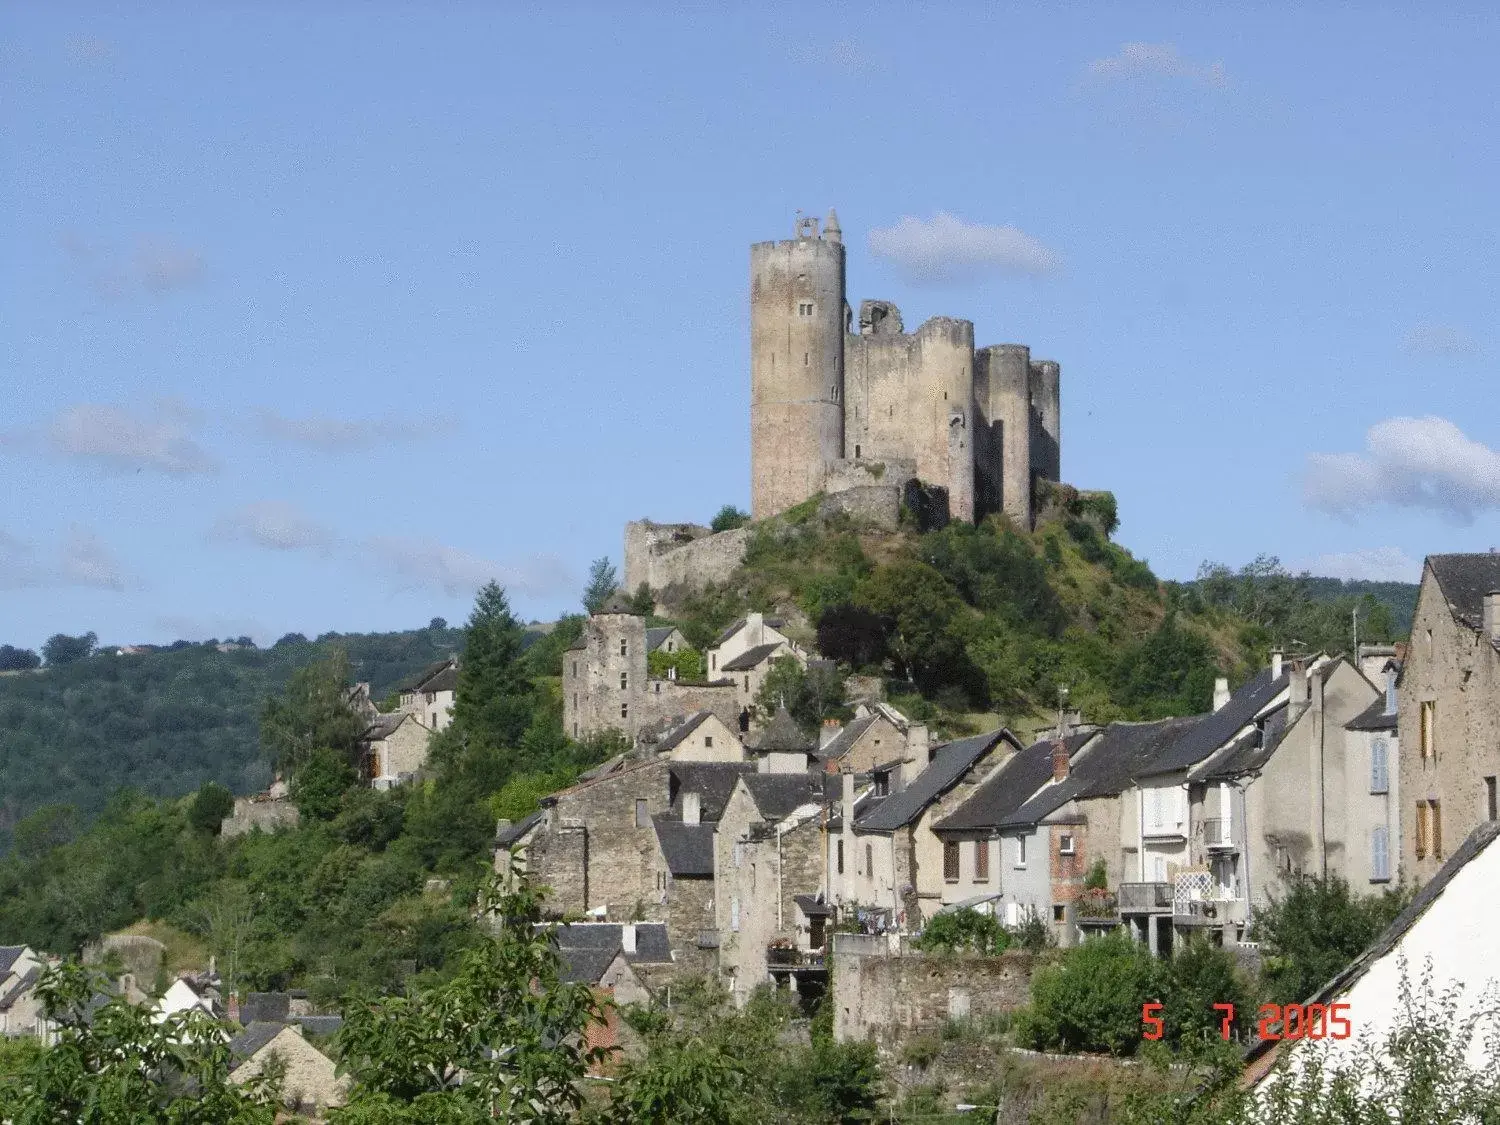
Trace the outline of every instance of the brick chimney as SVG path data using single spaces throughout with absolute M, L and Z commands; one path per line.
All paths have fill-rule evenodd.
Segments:
M 1500 642 L 1500 591 L 1492 591 L 1484 595 L 1482 620 L 1484 633 L 1492 642 Z
M 231 991 L 228 996 L 226 1008 L 226 1015 L 229 1022 L 238 1024 L 240 1021 L 240 1013 L 238 995 L 236 991 Z
M 1308 704 L 1308 687 L 1305 662 L 1300 658 L 1295 658 L 1289 662 L 1289 718 L 1293 718 Z
M 1213 699 L 1213 710 L 1216 712 L 1222 709 L 1230 700 L 1231 696 L 1227 678 L 1221 677 L 1215 679 Z
M 1068 750 L 1065 741 L 1060 739 L 1054 742 L 1051 752 L 1052 774 L 1053 780 L 1059 782 L 1067 779 L 1070 771 L 1070 766 Z

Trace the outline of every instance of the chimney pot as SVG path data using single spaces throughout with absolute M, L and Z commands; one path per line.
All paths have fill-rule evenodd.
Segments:
M 1277 679 L 1282 675 L 1283 655 L 1281 651 L 1278 650 L 1271 653 L 1271 674 L 1273 680 Z
M 1213 701 L 1213 710 L 1216 712 L 1220 710 L 1228 703 L 1231 698 L 1227 678 L 1221 677 L 1215 679 Z
M 1051 754 L 1053 781 L 1062 781 L 1068 778 L 1070 770 L 1069 757 L 1066 742 L 1059 740 L 1054 743 Z
M 684 824 L 695 825 L 701 823 L 701 795 L 695 791 L 688 791 L 683 794 L 683 801 L 682 818 Z
M 637 949 L 637 931 L 634 923 L 624 923 L 621 928 L 621 942 L 623 951 L 627 954 L 634 954 Z

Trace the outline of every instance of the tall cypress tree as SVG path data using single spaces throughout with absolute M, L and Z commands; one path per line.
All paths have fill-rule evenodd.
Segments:
M 532 719 L 533 687 L 521 662 L 523 630 L 511 612 L 504 590 L 492 580 L 479 591 L 473 611 L 467 623 L 465 646 L 460 664 L 454 712 L 455 725 L 468 740 L 494 748 L 516 748 Z

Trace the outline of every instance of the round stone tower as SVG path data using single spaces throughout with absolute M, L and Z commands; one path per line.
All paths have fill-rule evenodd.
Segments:
M 752 517 L 758 519 L 774 515 L 812 496 L 822 489 L 826 464 L 843 458 L 844 414 L 845 252 L 836 215 L 832 210 L 821 235 L 816 218 L 799 218 L 794 240 L 757 243 L 751 246 L 751 431 Z

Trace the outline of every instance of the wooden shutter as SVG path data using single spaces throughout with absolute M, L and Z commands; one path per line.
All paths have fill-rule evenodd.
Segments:
M 1430 802 L 1431 808 L 1431 827 L 1432 851 L 1435 858 L 1441 859 L 1443 854 L 1442 842 L 1440 802 L 1435 800 Z
M 1428 817 L 1429 813 L 1427 802 L 1419 801 L 1416 805 L 1415 836 L 1415 854 L 1418 859 L 1426 858 L 1429 833 Z
M 943 868 L 945 881 L 956 882 L 959 878 L 959 846 L 957 842 L 951 841 L 945 841 L 943 847 Z
M 974 863 L 974 877 L 976 882 L 984 882 L 989 880 L 989 840 L 975 840 L 974 845 L 975 856 Z

